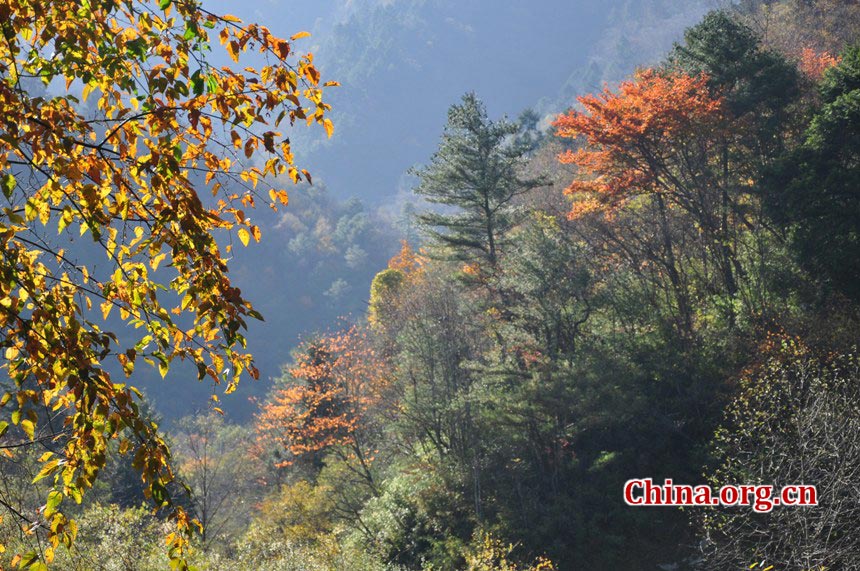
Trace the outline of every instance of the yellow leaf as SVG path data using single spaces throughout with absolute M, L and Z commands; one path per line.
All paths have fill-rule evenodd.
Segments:
M 294 41 L 303 38 L 311 36 L 312 35 L 308 32 L 306 31 L 302 31 L 290 37 L 291 41 Z
M 113 306 L 113 304 L 111 301 L 107 300 L 101 304 L 101 308 L 103 316 L 103 319 L 107 319 Z
M 20 422 L 21 427 L 28 437 L 32 440 L 34 439 L 35 430 L 35 426 L 32 420 L 25 419 Z
M 250 238 L 250 232 L 245 228 L 240 228 L 238 231 L 238 236 L 240 240 L 244 246 L 248 246 Z
M 331 137 L 334 131 L 334 126 L 331 120 L 327 118 L 323 120 L 323 125 L 327 134 L 329 138 Z
M 239 44 L 234 40 L 227 43 L 227 49 L 229 54 L 231 58 L 235 63 L 239 61 L 238 55 L 239 49 Z
M 150 265 L 153 270 L 157 270 L 160 264 L 166 256 L 166 251 L 153 257 L 150 262 Z
M 63 232 L 63 231 L 68 225 L 72 219 L 72 215 L 70 210 L 64 210 L 58 222 L 58 234 Z
M 40 221 L 43 225 L 47 225 L 50 219 L 50 204 L 46 201 L 44 201 L 39 203 L 39 217 Z

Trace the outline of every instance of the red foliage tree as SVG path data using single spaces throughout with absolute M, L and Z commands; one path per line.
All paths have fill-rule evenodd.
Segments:
M 645 197 L 637 203 L 649 213 L 644 220 L 659 240 L 647 248 L 649 258 L 663 269 L 673 291 L 679 328 L 684 336 L 690 336 L 692 329 L 692 309 L 688 282 L 678 259 L 677 236 L 685 235 L 701 245 L 701 259 L 708 266 L 703 273 L 720 281 L 705 285 L 706 292 L 720 291 L 725 297 L 726 319 L 734 323 L 734 301 L 739 292 L 738 228 L 755 225 L 748 218 L 748 205 L 753 198 L 749 191 L 756 173 L 756 159 L 736 144 L 747 134 L 745 120 L 732 116 L 724 97 L 709 87 L 709 77 L 704 74 L 692 76 L 680 72 L 643 70 L 614 90 L 605 88 L 601 93 L 578 98 L 582 108 L 560 116 L 554 124 L 560 137 L 577 139 L 582 146 L 559 155 L 561 162 L 578 166 L 578 175 L 565 192 L 575 199 L 569 215 L 573 220 L 593 211 L 603 212 L 610 218 L 635 197 Z M 751 299 L 744 299 L 745 304 L 752 306 Z
M 710 93 L 705 75 L 694 76 L 645 70 L 637 73 L 633 80 L 622 82 L 616 92 L 606 88 L 599 94 L 579 97 L 583 111 L 574 110 L 557 118 L 554 123 L 559 137 L 584 139 L 585 145 L 574 151 L 568 151 L 560 155 L 561 162 L 577 165 L 581 176 L 570 185 L 566 192 L 577 199 L 569 215 L 573 218 L 604 206 L 616 207 L 633 195 L 648 193 L 672 193 L 682 200 L 692 178 L 706 160 L 708 142 L 718 139 L 717 134 L 724 126 L 725 108 L 723 99 Z
M 799 56 L 798 67 L 808 77 L 815 81 L 820 80 L 826 70 L 838 64 L 841 59 L 827 52 L 819 52 L 811 48 L 807 47 L 802 49 Z
M 334 447 L 347 447 L 364 462 L 372 460 L 367 444 L 372 421 L 369 412 L 382 404 L 385 390 L 389 383 L 388 369 L 383 360 L 372 347 L 365 333 L 354 326 L 344 331 L 305 343 L 298 350 L 295 363 L 288 371 L 292 381 L 289 385 L 275 390 L 257 417 L 257 443 L 264 448 L 275 447 L 289 452 L 292 457 L 321 451 Z M 289 458 L 280 464 L 285 466 L 291 462 Z

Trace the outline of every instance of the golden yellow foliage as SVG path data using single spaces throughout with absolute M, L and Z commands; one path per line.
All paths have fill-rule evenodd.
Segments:
M 310 54 L 293 56 L 291 43 L 272 34 L 266 27 L 211 13 L 193 1 L 96 2 L 57 0 L 48 2 L 1 2 L 0 11 L 4 40 L 0 45 L 0 181 L 3 193 L 0 218 L 0 324 L 10 389 L 0 404 L 13 409 L 10 423 L 0 426 L 7 438 L 54 443 L 43 457 L 40 476 L 55 483 L 37 522 L 52 547 L 73 542 L 76 527 L 60 510 L 64 499 L 79 502 L 104 465 L 108 442 L 126 429 L 133 436 L 120 447 L 130 453 L 155 504 L 169 509 L 178 529 L 167 540 L 177 567 L 184 568 L 185 537 L 192 524 L 184 510 L 172 502 L 166 486 L 173 478 L 168 449 L 154 426 L 140 418 L 137 390 L 112 378 L 107 363 L 116 359 L 127 377 L 142 360 L 165 374 L 176 359 L 193 361 L 200 377 L 227 382 L 231 391 L 243 374 L 258 375 L 241 333 L 248 319 L 260 317 L 228 278 L 225 253 L 213 233 L 235 231 L 244 245 L 261 235 L 246 213 L 259 200 L 275 208 L 288 202 L 284 189 L 261 189 L 264 177 L 284 175 L 294 182 L 311 178 L 294 164 L 289 141 L 278 129 L 297 121 L 316 122 L 332 133 L 318 73 Z M 262 67 L 235 70 L 210 66 L 204 56 L 218 41 L 236 63 L 249 51 L 259 51 Z M 59 95 L 40 94 L 28 87 L 36 80 L 65 91 Z M 104 257 L 98 264 L 82 262 L 83 251 L 91 260 L 93 248 Z M 20 565 L 39 558 L 28 554 L 15 554 Z M 47 411 L 56 419 L 48 424 L 36 411 Z M 122 322 L 123 336 L 110 332 Z M 211 198 L 198 193 L 205 186 Z

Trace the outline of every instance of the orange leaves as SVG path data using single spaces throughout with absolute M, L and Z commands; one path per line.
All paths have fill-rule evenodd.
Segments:
M 589 187 L 583 185 L 587 183 L 577 182 L 573 182 L 569 188 L 568 193 L 574 195 L 574 201 L 569 212 L 569 218 L 574 220 L 595 212 L 599 212 L 603 209 L 603 205 L 600 201 L 589 194 Z
M 272 203 L 279 203 L 284 206 L 288 205 L 289 200 L 288 195 L 285 190 L 270 189 L 269 194 L 270 199 Z
M 300 348 L 294 364 L 289 370 L 290 384 L 275 391 L 257 417 L 258 443 L 264 446 L 273 446 L 286 449 L 294 456 L 320 451 L 333 446 L 354 444 L 356 434 L 364 429 L 368 411 L 382 403 L 389 381 L 387 364 L 373 349 L 364 333 L 353 327 L 347 330 L 303 344 Z
M 320 80 L 320 73 L 312 63 L 311 57 L 308 57 L 300 63 L 299 70 L 300 75 L 304 77 L 311 85 L 317 85 Z
M 567 151 L 559 157 L 560 161 L 578 166 L 580 177 L 566 190 L 571 196 L 584 195 L 585 200 L 570 213 L 573 217 L 596 210 L 597 203 L 616 205 L 632 195 L 664 190 L 661 178 L 666 175 L 661 166 L 663 159 L 687 139 L 695 139 L 721 129 L 725 113 L 723 98 L 710 94 L 706 77 L 644 70 L 637 73 L 633 80 L 623 82 L 615 92 L 607 88 L 600 94 L 579 97 L 583 111 L 572 111 L 557 118 L 554 124 L 560 137 L 582 139 L 584 146 L 575 151 Z
M 244 147 L 244 154 L 246 158 L 251 158 L 253 155 L 259 143 L 258 139 L 254 138 L 250 138 L 246 140 Z
M 838 64 L 840 59 L 827 52 L 818 52 L 811 48 L 806 47 L 801 50 L 798 63 L 799 70 L 814 81 L 820 80 L 826 70 Z
M 427 263 L 427 259 L 419 253 L 414 251 L 406 240 L 401 240 L 401 250 L 388 261 L 388 268 L 401 271 L 407 276 L 420 273 L 423 267 Z
M 723 105 L 722 100 L 709 95 L 706 76 L 691 77 L 683 74 L 659 73 L 653 70 L 644 70 L 637 73 L 632 81 L 622 82 L 616 93 L 607 88 L 599 95 L 589 95 L 578 98 L 586 112 L 572 112 L 557 119 L 555 124 L 559 136 L 573 138 L 583 135 L 590 144 L 609 144 L 630 143 L 641 137 L 671 137 L 686 131 L 705 117 L 721 112 Z
M 240 44 L 235 40 L 227 42 L 226 47 L 227 51 L 231 58 L 234 62 L 238 63 L 239 59 Z

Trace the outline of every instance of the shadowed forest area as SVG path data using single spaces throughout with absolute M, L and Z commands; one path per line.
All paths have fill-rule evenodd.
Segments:
M 0 128 L 3 368 L 0 408 L 0 569 L 309 571 L 860 570 L 860 25 L 860 5 L 850 0 L 752 0 L 672 11 L 670 2 L 618 3 L 596 47 L 556 93 L 510 117 L 494 113 L 478 89 L 446 102 L 447 116 L 421 118 L 438 124 L 431 152 L 405 174 L 380 169 L 380 180 L 401 185 L 344 199 L 352 154 L 338 167 L 340 117 L 350 145 L 363 125 L 338 77 L 306 51 L 304 32 L 289 37 L 191 2 L 0 2 Z M 763 514 L 747 506 L 632 506 L 624 501 L 625 482 L 644 478 L 694 485 L 815 485 L 818 506 L 776 506 Z M 352 78 L 410 60 L 385 25 L 426 32 L 435 4 L 393 1 L 350 16 L 320 53 L 361 52 Z M 671 11 L 672 25 L 691 17 L 675 38 L 655 31 Z M 332 175 L 314 184 L 314 148 Z M 383 160 L 404 142 L 374 143 Z M 355 174 L 356 189 L 368 189 L 367 173 Z M 567 58 L 563 47 L 535 58 Z

